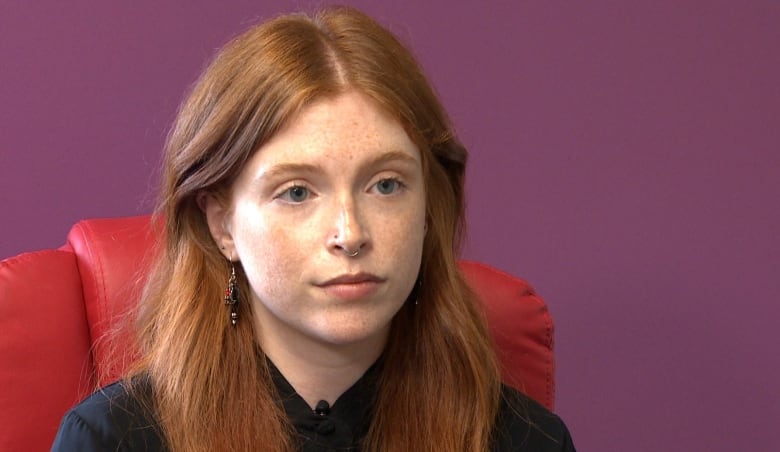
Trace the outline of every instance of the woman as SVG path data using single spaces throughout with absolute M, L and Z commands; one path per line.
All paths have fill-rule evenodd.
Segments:
M 456 266 L 456 252 L 463 215 L 463 179 L 467 153 L 455 138 L 444 111 L 412 56 L 388 31 L 352 8 L 329 8 L 311 18 L 300 15 L 283 16 L 251 29 L 227 45 L 201 77 L 181 110 L 167 144 L 161 209 L 165 222 L 166 245 L 150 278 L 139 315 L 141 358 L 127 378 L 96 393 L 65 416 L 53 450 L 342 450 L 401 451 L 574 450 L 563 422 L 533 402 L 502 384 L 484 320 Z

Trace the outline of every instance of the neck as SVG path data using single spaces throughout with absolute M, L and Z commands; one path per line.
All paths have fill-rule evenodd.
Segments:
M 257 338 L 264 353 L 272 362 L 304 401 L 313 409 L 319 401 L 324 400 L 331 405 L 365 373 L 371 365 L 375 363 L 381 354 L 387 339 L 387 332 L 359 342 L 346 344 L 328 344 L 298 335 L 290 335 L 288 331 L 270 331 L 266 328 L 255 327 Z

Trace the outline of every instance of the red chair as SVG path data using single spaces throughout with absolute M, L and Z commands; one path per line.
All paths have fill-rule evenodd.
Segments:
M 149 216 L 123 218 L 83 220 L 72 227 L 65 245 L 58 249 L 26 253 L 0 261 L 0 451 L 49 450 L 63 413 L 96 388 L 122 375 L 122 368 L 109 368 L 108 344 L 102 340 L 130 305 L 137 302 L 152 253 L 154 239 Z M 552 410 L 554 395 L 553 354 L 553 324 L 545 304 L 526 282 L 481 263 L 462 261 L 461 268 L 470 284 L 485 304 L 489 324 L 502 363 L 504 380 Z

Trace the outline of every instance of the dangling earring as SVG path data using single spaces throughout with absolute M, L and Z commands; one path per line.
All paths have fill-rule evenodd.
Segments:
M 419 275 L 418 278 L 415 284 L 415 286 L 412 293 L 414 297 L 414 302 L 415 306 L 419 305 L 419 294 L 421 289 L 422 283 L 422 279 Z
M 239 299 L 239 289 L 235 272 L 235 266 L 231 259 L 230 263 L 231 265 L 231 275 L 228 282 L 228 286 L 225 292 L 224 301 L 225 304 L 230 306 L 231 313 L 230 314 L 231 323 L 235 327 L 238 317 L 237 311 Z

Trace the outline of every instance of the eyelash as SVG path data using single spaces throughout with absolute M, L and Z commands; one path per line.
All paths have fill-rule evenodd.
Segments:
M 308 199 L 311 195 L 311 191 L 307 185 L 296 182 L 287 186 L 275 195 L 273 199 L 281 199 L 290 194 L 291 194 L 292 190 L 299 189 L 306 190 L 306 197 L 300 201 L 296 201 L 292 199 L 283 199 L 286 201 L 293 204 L 299 204 Z M 379 180 L 371 185 L 371 189 L 377 189 L 378 185 L 381 183 L 390 181 L 396 184 L 395 189 L 389 194 L 379 193 L 384 196 L 390 196 L 395 195 L 406 187 L 404 183 L 397 177 L 392 177 L 386 177 Z

